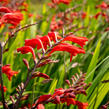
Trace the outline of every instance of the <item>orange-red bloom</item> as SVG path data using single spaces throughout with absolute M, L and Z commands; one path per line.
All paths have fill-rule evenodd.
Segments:
M 15 28 L 21 21 L 22 19 L 23 21 L 23 14 L 19 12 L 9 12 L 11 13 L 7 13 L 2 16 L 0 21 L 1 25 L 3 23 L 8 23 L 14 25 L 9 28 Z M 6 11 L 6 10 L 5 9 L 5 11 Z
M 23 54 L 28 54 L 26 53 L 31 52 L 33 56 L 33 59 L 35 59 L 35 54 L 33 48 L 30 46 L 25 46 L 20 48 L 19 49 L 18 47 L 17 52 L 21 52 Z
M 52 3 L 57 4 L 63 3 L 67 5 L 72 1 L 70 0 L 52 0 Z
M 52 39 L 55 43 L 57 40 L 57 39 L 61 39 L 62 37 L 57 34 L 59 33 L 53 32 L 48 32 L 48 35 L 51 41 Z
M 51 96 L 53 97 L 58 96 L 62 94 L 64 94 L 65 90 L 62 88 L 57 88 L 59 89 L 55 89 L 55 91 L 53 95 Z
M 104 1 L 99 5 L 98 4 L 97 8 L 106 9 L 108 8 L 108 6 Z
M 4 92 L 8 91 L 7 90 L 7 89 L 4 85 L 3 88 Z M 1 89 L 1 83 L 0 85 L 0 91 Z
M 59 0 L 60 3 L 63 3 L 67 5 L 72 1 L 70 0 Z
M 82 48 L 77 47 L 73 45 L 66 43 L 62 43 L 58 45 L 53 48 L 49 54 L 49 55 L 56 51 L 65 51 L 70 53 L 71 54 L 70 61 L 72 60 L 72 56 L 76 56 L 78 54 L 85 53 L 85 50 Z
M 43 102 L 47 100 L 51 97 L 51 94 L 47 94 L 49 95 L 44 95 L 40 96 L 38 100 L 36 102 L 37 104 L 41 104 Z
M 11 80 L 11 79 L 13 76 L 14 75 L 18 74 L 18 72 L 11 70 L 10 65 L 6 65 L 2 67 L 2 72 L 6 74 L 9 80 Z
M 68 36 L 62 40 L 65 41 L 71 41 L 78 44 L 82 47 L 84 46 L 86 41 L 87 41 L 89 40 L 85 37 L 77 37 L 73 35 L 69 35 L 71 36 Z
M 78 106 L 78 109 L 87 109 L 88 105 L 88 103 L 83 103 L 79 101 L 76 101 L 76 105 Z
M 37 109 L 45 109 L 44 105 L 42 104 L 38 104 Z
M 26 39 L 25 42 L 25 46 L 32 46 L 30 47 L 35 48 L 37 45 L 37 49 L 43 48 L 42 42 L 41 41 L 38 35 L 38 38 L 30 39 Z
M 61 39 L 61 38 L 57 33 L 53 32 L 49 32 L 48 35 L 42 37 L 37 35 L 36 38 L 32 39 L 29 39 L 25 40 L 25 46 L 31 46 L 33 49 L 34 47 L 35 49 L 36 45 L 38 50 L 42 48 L 44 48 L 46 50 L 47 49 L 47 45 L 50 46 L 51 41 L 57 42 L 56 41 L 57 39 Z
M 13 12 L 9 9 L 10 8 L 5 7 L 0 7 L 0 12 L 9 13 Z
M 76 101 L 72 98 L 61 98 L 61 102 L 64 103 L 66 102 L 67 103 L 67 107 L 68 106 L 71 104 L 75 105 L 76 103 Z
M 81 16 L 83 20 L 84 19 L 85 19 L 87 15 L 86 11 L 85 13 L 84 11 Z
M 100 15 L 105 18 L 107 18 L 107 17 L 106 13 L 100 12 L 99 12 L 94 16 L 95 20 L 96 18 L 97 20 Z

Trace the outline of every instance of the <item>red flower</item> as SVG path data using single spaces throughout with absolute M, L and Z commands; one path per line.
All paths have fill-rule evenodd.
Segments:
M 87 15 L 87 13 L 85 12 L 83 12 L 81 17 L 83 18 L 81 19 L 85 19 Z
M 35 48 L 37 45 L 37 49 L 43 48 L 43 46 L 42 42 L 39 37 L 38 35 L 38 37 L 33 39 L 29 39 L 25 40 L 25 46 L 32 46 L 30 47 Z
M 55 89 L 55 91 L 53 95 L 51 96 L 53 97 L 58 96 L 64 94 L 65 90 L 62 88 L 58 88 L 60 89 Z
M 3 88 L 4 92 L 8 91 L 7 90 L 7 89 L 4 85 Z M 1 89 L 1 83 L 0 85 L 0 91 Z
M 49 95 L 44 95 L 40 96 L 38 100 L 36 102 L 37 104 L 41 104 L 43 102 L 47 100 L 51 97 L 51 94 L 47 94 Z
M 53 32 L 48 32 L 48 35 L 51 41 L 52 39 L 55 43 L 57 40 L 57 39 L 61 39 L 62 37 L 57 34 L 59 33 Z
M 101 12 L 98 12 L 94 17 L 96 20 L 99 16 L 100 14 L 101 16 Z
M 108 6 L 104 1 L 99 5 L 98 4 L 97 8 L 106 9 L 108 8 Z
M 38 104 L 37 109 L 45 109 L 44 105 L 42 104 Z
M 60 3 L 63 3 L 67 5 L 72 1 L 70 0 L 59 0 Z
M 56 16 L 55 14 L 52 18 L 50 26 L 52 32 L 53 31 L 54 31 L 59 28 L 57 23 L 56 20 Z
M 101 14 L 102 17 L 107 18 L 107 15 L 106 14 L 102 12 L 98 12 L 94 17 L 96 20 Z
M 76 101 L 76 105 L 78 106 L 78 109 L 87 109 L 88 105 L 88 103 L 83 103 L 79 101 Z
M 61 102 L 64 103 L 66 102 L 67 103 L 67 107 L 68 106 L 71 104 L 75 105 L 76 103 L 76 101 L 72 98 L 61 98 Z
M 72 60 L 72 56 L 76 56 L 76 55 L 81 53 L 85 53 L 85 50 L 82 48 L 77 47 L 73 45 L 66 43 L 62 43 L 58 45 L 53 48 L 49 54 L 49 55 L 56 51 L 66 51 L 70 53 L 71 54 L 70 61 Z
M 14 28 L 19 24 L 22 19 L 23 21 L 23 14 L 19 12 L 14 12 L 10 13 L 7 13 L 2 16 L 0 23 L 8 23 L 14 25 L 9 28 Z
M 59 0 L 52 0 L 52 3 L 57 4 L 59 3 Z
M 25 46 L 23 47 L 19 48 L 18 47 L 17 52 L 21 52 L 23 54 L 27 54 L 25 53 L 31 52 L 33 56 L 33 59 L 37 58 L 35 56 L 35 54 L 33 48 L 29 46 Z
M 38 50 L 42 48 L 46 50 L 47 48 L 47 44 L 49 47 L 52 40 L 56 42 L 56 40 L 61 38 L 58 34 L 53 32 L 49 32 L 48 35 L 41 37 L 37 35 L 36 38 L 32 39 L 29 39 L 25 40 L 25 46 L 32 46 L 30 47 L 35 48 L 37 45 L 37 48 Z
M 72 1 L 70 0 L 52 0 L 52 3 L 56 4 L 63 3 L 67 5 Z
M 11 70 L 10 65 L 6 65 L 2 67 L 2 72 L 6 74 L 9 80 L 11 80 L 11 79 L 13 76 L 14 75 L 18 74 L 18 72 Z
M 76 18 L 78 15 L 78 13 L 76 12 L 72 12 L 71 15 L 71 17 L 75 16 Z
M 9 9 L 10 8 L 5 7 L 0 7 L 0 12 L 9 13 L 13 12 Z
M 71 36 L 68 36 L 62 40 L 65 41 L 71 41 L 78 44 L 82 47 L 84 46 L 86 41 L 87 41 L 89 40 L 85 37 L 77 37 L 73 35 L 69 35 Z

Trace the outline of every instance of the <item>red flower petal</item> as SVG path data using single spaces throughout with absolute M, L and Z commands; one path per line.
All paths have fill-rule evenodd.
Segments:
M 0 7 L 0 12 L 9 13 L 13 12 L 9 9 L 10 8 L 5 7 Z
M 68 36 L 62 40 L 65 41 L 71 41 L 78 44 L 82 47 L 84 46 L 86 41 L 87 41 L 89 40 L 85 37 L 77 37 L 73 35 L 69 35 L 71 36 Z
M 62 88 L 58 88 L 60 89 L 56 89 L 54 95 L 53 93 L 52 97 L 58 96 L 62 94 L 64 94 L 65 90 Z
M 16 27 L 20 22 L 22 19 L 23 21 L 23 14 L 19 12 L 15 12 L 11 13 L 7 13 L 4 15 L 2 16 L 4 17 L 2 17 L 0 22 L 3 23 L 7 23 L 11 24 Z
M 59 0 L 61 4 L 62 3 L 63 3 L 67 5 L 72 1 L 70 0 Z
M 73 45 L 65 43 L 62 43 L 58 45 L 53 48 L 49 54 L 49 55 L 56 51 L 65 51 L 70 53 L 71 55 L 71 57 L 70 62 L 72 58 L 72 55 L 75 56 L 78 54 L 83 53 L 85 53 L 85 50 L 82 48 L 77 47 Z
M 97 8 L 106 9 L 108 8 L 108 6 L 104 1 L 99 5 L 98 4 Z
M 66 102 L 67 103 L 67 107 L 68 106 L 71 104 L 75 105 L 76 103 L 76 101 L 72 98 L 61 98 L 61 102 L 64 103 Z
M 47 100 L 51 97 L 51 94 L 47 94 L 49 95 L 44 95 L 40 96 L 38 100 L 36 102 L 39 104 Z
M 59 36 L 58 33 L 54 32 L 48 32 L 48 36 L 49 36 L 51 41 L 52 40 L 55 42 L 58 40 L 56 39 L 60 39 L 63 38 Z
M 45 109 L 44 105 L 42 104 L 38 104 L 37 109 Z
M 4 85 L 3 88 L 4 92 L 8 91 L 7 90 L 7 89 Z M 1 89 L 1 83 L 0 85 L 0 91 Z
M 11 70 L 10 65 L 6 65 L 2 67 L 2 72 L 6 74 L 9 80 L 11 80 L 11 79 L 13 76 L 14 75 L 18 74 L 18 72 Z
M 88 103 L 83 103 L 79 101 L 76 101 L 76 105 L 78 106 L 78 109 L 87 109 L 88 105 Z
M 33 48 L 29 46 L 25 46 L 20 48 L 19 49 L 18 47 L 17 52 L 21 52 L 23 54 L 27 54 L 25 53 L 31 52 L 33 56 L 34 60 L 35 58 L 35 54 Z

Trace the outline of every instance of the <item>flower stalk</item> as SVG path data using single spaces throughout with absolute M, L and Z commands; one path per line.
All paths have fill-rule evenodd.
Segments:
M 5 102 L 6 104 L 4 94 L 3 84 L 2 71 L 2 64 L 3 52 L 3 47 L 1 41 L 0 43 L 0 77 L 1 89 L 2 101 L 3 105 L 3 109 L 7 109 L 6 108 Z

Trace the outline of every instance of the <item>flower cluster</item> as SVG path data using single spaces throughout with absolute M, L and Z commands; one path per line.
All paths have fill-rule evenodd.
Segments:
M 52 20 L 50 25 L 51 31 L 54 31 L 62 29 L 64 25 L 65 26 L 67 27 L 71 26 L 74 20 L 79 18 L 79 17 L 83 19 L 85 19 L 87 15 L 87 14 L 88 13 L 84 12 L 79 13 L 81 12 L 74 12 L 72 11 L 76 8 L 74 7 L 72 8 L 67 9 L 65 12 L 60 12 L 55 15 L 53 15 Z
M 10 67 L 9 63 L 8 65 L 4 65 L 2 68 L 2 72 L 6 74 L 9 80 L 11 80 L 14 75 L 18 74 L 18 72 L 17 71 L 13 71 Z
M 109 8 L 109 5 L 104 2 L 100 3 L 102 4 L 96 6 L 96 8 L 102 9 L 101 10 L 101 12 L 99 12 L 94 16 L 95 20 L 96 18 L 97 20 L 100 15 L 105 18 L 108 23 L 109 21 L 109 20 L 108 16 L 106 12 Z
M 69 88 L 68 89 L 58 88 L 60 89 L 55 89 L 55 91 L 53 95 L 49 94 L 47 95 L 43 95 L 38 98 L 38 100 L 36 100 L 35 104 L 34 104 L 32 109 L 35 109 L 37 106 L 37 109 L 45 109 L 44 106 L 44 104 L 47 104 L 51 102 L 51 103 L 58 104 L 63 103 L 67 103 L 67 106 L 72 105 L 70 104 L 78 106 L 78 109 L 86 109 L 88 107 L 88 103 L 87 102 L 85 103 L 81 102 L 77 100 L 76 99 L 76 95 L 80 94 L 87 95 L 86 93 L 86 89 L 92 84 L 88 83 L 90 84 L 87 84 L 84 82 L 85 78 L 85 74 L 81 74 L 81 75 L 76 74 L 76 76 L 72 76 L 71 81 L 72 79 L 72 83 L 68 80 L 66 80 L 66 82 L 69 86 Z
M 21 12 L 17 11 L 13 11 L 6 7 L 0 7 L 0 12 L 3 13 L 3 16 L 1 16 L 0 23 L 1 26 L 4 22 L 5 23 L 11 24 L 13 25 L 8 28 L 12 28 L 16 28 L 16 27 L 23 19 L 23 14 Z
M 70 35 L 64 38 L 62 38 L 62 37 L 57 34 L 59 33 L 53 32 L 49 32 L 48 35 L 42 37 L 40 36 L 35 37 L 37 38 L 31 39 L 26 39 L 25 42 L 25 46 L 17 49 L 17 51 L 22 53 L 23 54 L 27 54 L 25 53 L 31 52 L 33 56 L 34 61 L 36 57 L 34 52 L 33 48 L 36 48 L 36 46 L 38 50 L 41 49 L 43 50 L 43 53 L 45 53 L 45 51 L 47 48 L 47 46 L 52 47 L 52 45 L 51 41 L 58 42 L 60 38 L 60 41 L 61 39 L 60 43 L 52 48 L 48 55 L 50 56 L 53 52 L 58 51 L 65 51 L 70 53 L 71 55 L 70 61 L 72 60 L 72 56 L 76 56 L 78 54 L 85 53 L 85 49 L 84 51 L 83 46 L 84 46 L 86 41 L 87 41 L 89 40 L 85 37 L 77 37 L 73 35 Z M 71 41 L 71 42 L 79 44 L 81 47 L 82 48 L 78 47 L 77 47 L 68 43 L 65 43 L 65 41 Z

